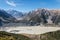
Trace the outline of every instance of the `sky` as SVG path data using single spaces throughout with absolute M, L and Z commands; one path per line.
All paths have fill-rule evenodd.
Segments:
M 60 9 L 60 0 L 0 0 L 0 9 L 10 10 L 11 9 L 24 12 L 28 12 L 35 9 L 39 8 L 43 8 L 54 9 Z

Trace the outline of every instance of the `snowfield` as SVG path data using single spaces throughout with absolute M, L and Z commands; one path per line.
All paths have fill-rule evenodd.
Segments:
M 4 31 L 17 34 L 25 33 L 26 34 L 42 34 L 48 32 L 60 30 L 60 28 L 58 27 L 49 27 L 39 26 L 35 26 L 29 27 L 31 26 L 26 27 L 22 26 L 24 27 L 17 26 L 19 27 L 2 27 L 1 26 L 0 31 Z

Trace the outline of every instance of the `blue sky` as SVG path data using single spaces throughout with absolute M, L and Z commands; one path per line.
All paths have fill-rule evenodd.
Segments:
M 0 0 L 0 9 L 6 9 L 4 10 L 12 9 L 24 12 L 26 12 L 39 8 L 43 8 L 56 9 L 60 9 L 60 0 Z

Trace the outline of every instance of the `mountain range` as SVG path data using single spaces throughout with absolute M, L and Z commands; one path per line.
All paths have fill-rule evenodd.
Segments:
M 23 17 L 23 13 L 15 10 L 8 10 L 7 13 L 11 15 L 17 19 L 22 18 Z
M 0 12 L 0 25 L 2 25 L 2 23 L 11 22 L 15 21 L 17 19 L 6 12 L 6 11 L 1 9 Z
M 47 24 L 54 24 L 58 25 L 60 22 L 60 10 L 55 10 L 43 9 L 39 9 L 33 10 L 27 13 L 20 12 L 15 10 L 7 10 L 7 11 L 2 9 L 1 11 L 0 9 L 0 17 L 5 20 L 8 21 L 20 22 L 24 22 L 33 26 L 34 25 Z
M 48 24 L 59 24 L 60 23 L 60 10 L 37 9 L 37 10 L 33 10 L 33 11 L 31 11 L 27 14 L 27 17 L 25 19 L 27 19 L 28 20 L 29 19 L 30 22 L 32 22 L 33 25 L 35 23 L 35 24 L 38 24 L 38 25 L 42 23 L 42 24 L 47 24 L 48 23 Z M 27 17 L 29 17 L 27 18 Z

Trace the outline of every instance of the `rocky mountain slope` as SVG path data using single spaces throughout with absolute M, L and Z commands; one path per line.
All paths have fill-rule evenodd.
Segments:
M 52 24 L 56 25 L 60 25 L 60 10 L 55 10 L 43 9 L 36 9 L 38 10 L 33 10 L 29 12 L 24 14 L 25 13 L 14 10 L 10 10 L 6 11 L 4 10 L 0 10 L 0 16 L 2 16 L 2 17 L 5 16 L 5 17 L 3 18 L 7 17 L 9 17 L 5 19 L 9 19 L 11 22 L 12 20 L 16 22 L 14 23 L 21 23 L 19 22 L 24 23 L 27 25 L 34 26 L 35 26 L 43 24 L 44 25 L 54 25 Z M 4 15 L 2 14 L 6 14 Z M 7 15 L 6 17 L 5 15 L 6 15 Z
M 16 18 L 9 14 L 4 10 L 0 10 L 0 25 L 1 27 L 3 23 L 13 22 L 17 19 Z
M 42 24 L 48 24 L 49 23 L 49 24 L 52 24 L 53 23 L 53 24 L 56 24 L 56 25 L 60 23 L 60 10 L 37 9 L 37 10 L 30 11 L 27 15 L 28 18 L 26 18 L 28 21 L 32 22 L 33 24 L 37 24 L 40 25 L 42 23 Z M 29 19 L 29 20 L 28 19 Z
M 17 20 L 20 19 L 20 21 L 22 17 L 23 19 L 24 14 L 21 12 L 14 10 L 8 10 L 7 13 L 11 15 L 17 19 Z

